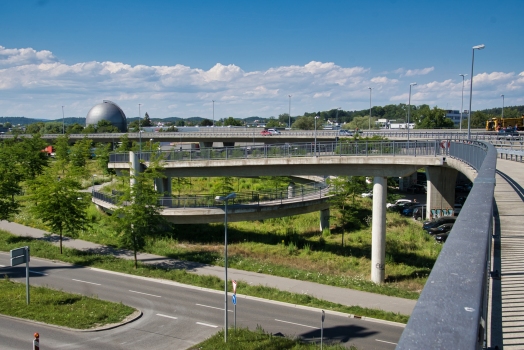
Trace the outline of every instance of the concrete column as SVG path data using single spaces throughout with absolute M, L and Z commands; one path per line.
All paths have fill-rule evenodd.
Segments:
M 446 215 L 449 210 L 454 210 L 455 194 L 455 188 L 458 171 L 452 168 L 436 166 L 426 166 L 427 186 L 427 203 L 426 218 L 429 219 L 438 216 Z M 444 212 L 445 209 L 446 214 Z
M 136 184 L 136 180 L 135 180 L 134 176 L 138 176 L 139 173 L 140 175 L 141 169 L 141 165 L 139 159 L 138 154 L 136 154 L 132 151 L 129 151 L 129 157 L 131 165 L 130 168 L 130 185 L 133 186 Z
M 387 178 L 383 177 L 374 177 L 373 192 L 372 226 L 372 247 L 371 270 L 371 281 L 377 284 L 383 284 L 385 277 L 385 258 L 386 236 L 386 209 L 387 187 Z
M 162 179 L 164 192 L 163 190 L 163 201 L 162 205 L 167 207 L 171 207 L 172 205 L 172 179 L 171 177 L 167 177 Z
M 290 182 L 288 186 L 288 198 L 294 198 L 296 193 L 296 187 L 294 182 Z
M 155 188 L 156 192 L 157 192 L 163 195 L 164 191 L 165 191 L 164 184 L 164 179 L 160 178 L 155 178 L 154 181 Z
M 330 229 L 329 224 L 330 211 L 329 208 L 328 209 L 324 209 L 320 211 L 320 230 L 322 233 L 324 229 Z

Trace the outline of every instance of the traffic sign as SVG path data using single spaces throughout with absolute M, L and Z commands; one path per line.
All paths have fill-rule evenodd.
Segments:
M 236 296 L 234 293 L 232 296 L 232 302 L 235 306 L 236 304 Z
M 236 294 L 236 290 L 237 284 L 236 280 L 232 280 L 233 289 L 233 293 Z
M 11 255 L 11 258 L 14 258 L 23 255 L 25 255 L 26 247 L 20 247 L 22 248 L 17 248 L 10 251 Z
M 14 258 L 11 258 L 11 266 L 15 266 L 26 263 L 26 257 L 24 254 L 23 256 L 19 256 Z

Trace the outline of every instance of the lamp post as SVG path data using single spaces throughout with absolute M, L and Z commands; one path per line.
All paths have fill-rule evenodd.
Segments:
M 410 121 L 410 108 L 411 92 L 412 86 L 416 86 L 418 84 L 416 83 L 411 83 L 410 86 L 409 93 L 408 106 L 408 110 L 407 127 L 408 131 L 407 132 L 407 139 L 409 143 L 410 137 L 410 125 L 409 127 Z
M 214 126 L 214 119 L 215 121 L 214 116 L 214 104 L 215 100 L 212 100 L 212 106 L 213 104 L 212 110 L 213 122 L 212 126 Z
M 472 64 L 471 68 L 470 85 L 470 99 L 469 103 L 468 120 L 468 140 L 471 139 L 471 118 L 472 98 L 472 90 L 473 80 L 474 60 L 474 56 L 475 50 L 480 50 L 485 48 L 485 44 L 480 44 L 482 45 L 473 46 L 472 49 Z
M 150 152 L 152 152 L 152 144 L 153 140 L 151 137 L 150 142 Z
M 502 110 L 501 119 L 504 119 L 504 94 L 501 95 L 502 99 Z
M 64 110 L 64 106 L 62 106 L 63 122 L 63 134 L 65 134 L 65 119 Z
M 372 93 L 372 89 L 371 87 L 367 88 L 369 89 L 370 95 L 370 108 L 369 125 L 369 130 L 371 130 L 371 122 L 372 114 L 371 112 L 372 108 L 371 99 Z
M 338 117 L 338 113 L 341 108 L 342 107 L 338 107 L 336 113 L 336 125 L 338 129 L 340 125 L 339 126 Z
M 139 106 L 138 125 L 139 141 L 139 157 L 141 160 L 141 133 L 140 122 L 141 116 L 140 118 L 141 112 L 141 105 L 139 102 L 138 106 Z
M 236 198 L 236 193 L 233 192 L 226 196 L 215 196 L 215 200 L 219 202 L 224 202 L 225 206 L 224 210 L 225 212 L 224 227 L 225 225 L 225 242 L 224 246 L 225 266 L 225 274 L 224 289 L 225 293 L 224 298 L 225 296 L 224 302 L 225 306 L 224 311 L 224 341 L 227 342 L 228 326 L 228 292 L 227 294 L 228 284 L 227 271 L 228 267 L 227 254 L 227 246 L 228 242 L 227 237 L 227 230 L 228 200 Z
M 315 151 L 314 149 L 315 155 L 315 157 L 318 157 L 317 152 L 317 119 L 321 118 L 318 115 L 314 117 L 314 143 Z
M 463 79 L 462 90 L 462 99 L 461 106 L 460 119 L 460 123 L 459 127 L 460 129 L 460 133 L 462 130 L 462 126 L 463 108 L 463 103 L 464 85 L 464 79 L 467 74 L 459 74 L 460 77 L 461 75 Z
M 293 96 L 289 95 L 288 94 L 289 100 L 289 107 L 288 118 L 289 116 L 288 128 L 291 129 L 291 117 L 290 113 L 291 105 L 291 97 Z

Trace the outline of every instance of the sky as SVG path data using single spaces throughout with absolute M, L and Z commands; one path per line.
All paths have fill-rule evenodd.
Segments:
M 474 68 L 472 110 L 524 104 L 524 1 L 402 0 L 288 0 L 231 0 L 225 1 L 195 0 L 149 1 L 123 0 L 0 0 L 0 116 L 22 116 L 41 119 L 62 119 L 62 107 L 65 117 L 85 117 L 91 107 L 107 99 L 117 103 L 130 119 L 146 112 L 153 118 L 181 117 L 186 118 L 198 116 L 209 119 L 259 117 L 267 118 L 291 111 L 291 116 L 339 108 L 343 110 L 362 110 L 377 105 L 408 103 L 411 82 L 411 105 L 427 104 L 445 109 L 468 109 L 473 46 L 484 44 L 486 49 L 474 51 Z M 460 74 L 466 74 L 464 88 Z

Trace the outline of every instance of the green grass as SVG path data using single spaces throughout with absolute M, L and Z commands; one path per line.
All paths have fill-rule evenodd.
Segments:
M 166 269 L 156 266 L 139 263 L 138 269 L 134 269 L 133 261 L 120 259 L 111 256 L 88 253 L 72 249 L 65 248 L 63 254 L 59 254 L 59 248 L 45 241 L 26 237 L 15 236 L 5 231 L 0 230 L 0 250 L 7 251 L 18 247 L 27 245 L 31 247 L 31 256 L 54 260 L 58 260 L 82 266 L 87 266 L 126 273 L 134 275 L 166 279 L 186 284 L 218 290 L 223 290 L 224 284 L 220 278 L 209 276 L 202 276 L 189 273 L 184 270 Z M 244 285 L 242 289 L 242 294 L 300 305 L 308 306 L 363 316 L 403 323 L 407 323 L 408 316 L 390 312 L 353 306 L 346 306 L 326 301 L 304 294 L 296 294 L 262 286 L 254 286 Z
M 267 333 L 259 327 L 255 332 L 248 329 L 240 328 L 236 330 L 229 330 L 228 335 L 228 342 L 224 343 L 224 330 L 220 331 L 205 341 L 191 347 L 190 350 L 272 350 L 276 349 L 283 350 L 309 350 L 320 349 L 320 345 L 306 343 L 298 339 L 292 339 L 280 336 L 276 336 Z M 323 349 L 330 350 L 342 350 L 348 349 L 341 345 L 331 345 L 323 343 Z M 351 345 L 350 350 L 357 350 L 357 348 Z
M 43 287 L 30 286 L 30 304 L 26 305 L 26 289 L 25 284 L 13 282 L 4 277 L 0 282 L 0 313 L 6 315 L 77 329 L 87 329 L 120 322 L 135 311 L 135 309 L 122 304 L 105 301 L 94 298 L 55 290 Z

